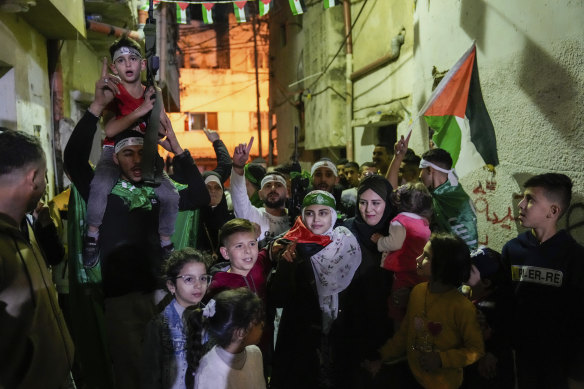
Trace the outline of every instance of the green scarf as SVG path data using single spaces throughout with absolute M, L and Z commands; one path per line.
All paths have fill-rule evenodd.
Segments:
M 438 231 L 454 233 L 462 238 L 471 249 L 476 248 L 478 244 L 477 223 L 477 219 L 475 210 L 469 197 L 464 190 L 461 185 L 453 186 L 447 181 L 432 191 L 433 204 L 434 208 L 433 223 Z
M 138 208 L 148 210 L 152 209 L 151 199 L 156 198 L 153 187 L 147 186 L 146 185 L 138 187 L 127 181 L 119 179 L 111 193 L 120 197 L 129 208 L 130 211 Z

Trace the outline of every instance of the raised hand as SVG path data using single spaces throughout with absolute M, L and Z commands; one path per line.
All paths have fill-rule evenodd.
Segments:
M 397 141 L 394 146 L 395 155 L 400 155 L 404 156 L 407 151 L 409 142 L 411 135 L 411 130 L 407 135 L 407 137 L 401 136 L 400 140 Z
M 212 143 L 215 141 L 220 139 L 219 135 L 216 131 L 206 128 L 203 129 L 203 130 L 209 141 Z
M 118 85 L 120 81 L 118 77 L 108 73 L 108 62 L 106 57 L 103 57 L 102 66 L 100 78 L 97 80 L 95 85 L 94 100 L 90 107 L 90 112 L 99 117 L 105 108 L 113 99 L 115 94 L 119 94 L 119 90 Z
M 239 144 L 235 149 L 232 159 L 233 159 L 233 168 L 241 170 L 241 174 L 243 173 L 243 169 L 245 165 L 249 158 L 250 151 L 253 144 L 254 137 L 252 136 L 250 139 L 249 144 L 243 143 Z

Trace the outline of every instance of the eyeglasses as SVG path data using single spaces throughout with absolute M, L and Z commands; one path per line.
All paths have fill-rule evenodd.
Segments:
M 176 279 L 181 278 L 182 278 L 185 285 L 194 285 L 197 281 L 202 284 L 209 284 L 213 276 L 205 274 L 200 276 L 186 275 L 177 276 Z

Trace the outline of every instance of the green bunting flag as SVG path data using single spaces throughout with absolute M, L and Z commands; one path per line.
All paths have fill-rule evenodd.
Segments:
M 234 4 L 234 11 L 237 22 L 246 22 L 245 10 L 244 7 L 247 1 L 247 0 L 243 1 L 235 1 Z
M 180 24 L 186 24 L 188 23 L 186 10 L 188 7 L 189 3 L 176 3 L 176 7 L 177 23 Z
M 324 8 L 327 9 L 336 6 L 336 1 L 334 0 L 324 0 Z
M 494 128 L 484 103 L 481 91 L 476 56 L 476 46 L 473 42 L 472 46 L 448 72 L 420 111 L 427 123 L 435 132 L 432 139 L 437 146 L 448 151 L 451 155 L 458 174 L 460 178 L 478 168 L 488 165 L 495 166 L 499 163 L 498 158 Z
M 304 14 L 303 13 L 304 11 L 300 2 L 300 0 L 289 0 L 290 7 L 293 14 L 294 15 Z
M 214 3 L 203 3 L 202 6 L 202 12 L 203 20 L 205 24 L 212 24 L 213 22 L 212 13 L 212 9 L 214 5 Z
M 259 3 L 259 15 L 262 16 L 266 15 L 269 11 L 270 10 L 270 6 L 271 0 L 260 0 Z

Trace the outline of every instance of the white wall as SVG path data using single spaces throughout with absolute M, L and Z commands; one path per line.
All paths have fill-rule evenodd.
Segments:
M 584 169 L 582 163 L 584 152 L 583 106 L 584 102 L 584 31 L 582 24 L 584 9 L 581 2 L 566 0 L 536 2 L 525 0 L 511 2 L 503 0 L 418 0 L 414 16 L 415 44 L 413 91 L 414 104 L 419 109 L 431 92 L 433 65 L 440 71 L 448 70 L 476 39 L 478 64 L 483 96 L 495 128 L 500 162 L 494 178 L 485 170 L 476 170 L 461 181 L 477 206 L 479 221 L 479 240 L 500 251 L 503 244 L 523 229 L 513 219 L 517 214 L 518 195 L 522 190 L 521 184 L 532 175 L 547 172 L 565 173 L 574 180 L 574 199 L 568 229 L 577 240 L 584 243 L 584 226 L 577 227 L 584 219 Z M 426 142 L 427 130 L 421 123 L 414 132 L 414 144 L 422 145 Z M 487 189 L 487 182 L 494 179 L 497 184 L 491 189 Z M 565 217 L 561 225 L 566 226 Z M 425 150 L 416 148 L 419 153 Z

